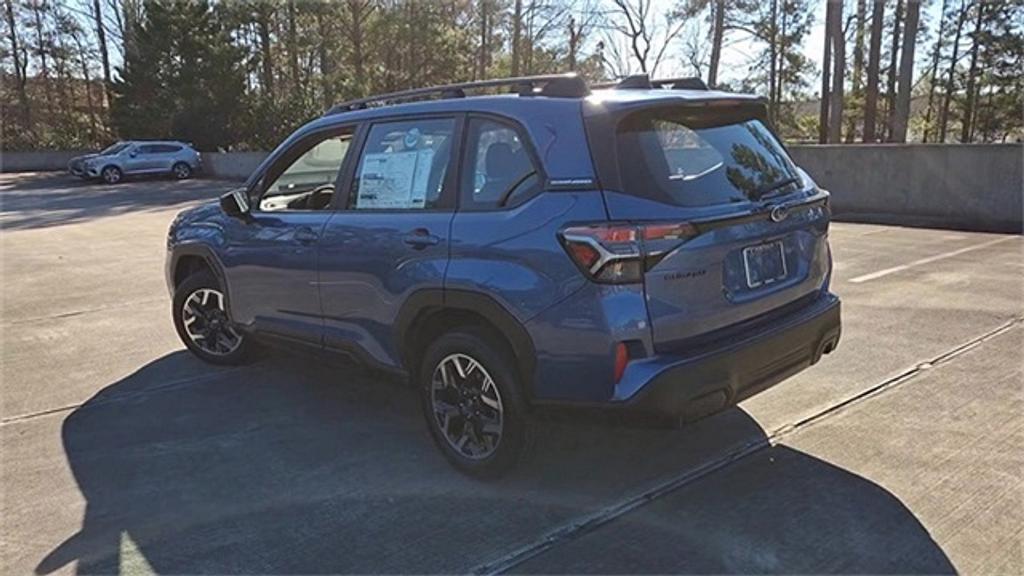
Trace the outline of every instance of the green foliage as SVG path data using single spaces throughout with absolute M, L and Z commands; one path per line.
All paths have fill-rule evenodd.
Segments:
M 245 93 L 241 65 L 241 53 L 232 43 L 221 22 L 221 15 L 204 0 L 185 0 L 163 1 L 147 0 L 144 5 L 144 17 L 136 26 L 133 44 L 127 52 L 123 67 L 119 70 L 120 80 L 113 85 L 112 120 L 118 133 L 135 138 L 173 138 L 191 142 L 200 149 L 209 150 L 228 147 L 236 142 L 241 122 L 239 96 Z

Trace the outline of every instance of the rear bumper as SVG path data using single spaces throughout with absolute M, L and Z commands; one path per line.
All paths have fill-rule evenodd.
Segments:
M 660 356 L 631 364 L 628 371 L 639 370 L 617 389 L 617 404 L 628 410 L 684 421 L 692 421 L 719 411 L 772 386 L 816 363 L 822 355 L 835 349 L 841 335 L 840 301 L 836 296 L 826 293 L 806 307 L 741 340 L 734 340 L 689 353 L 685 356 Z

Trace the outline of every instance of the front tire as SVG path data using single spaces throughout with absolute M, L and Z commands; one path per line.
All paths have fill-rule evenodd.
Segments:
M 101 177 L 104 182 L 111 185 L 119 183 L 123 178 L 123 173 L 117 166 L 106 166 L 101 171 Z
M 192 174 L 192 169 L 187 163 L 183 162 L 179 162 L 174 164 L 172 168 L 172 174 L 176 180 L 182 180 L 190 178 Z
M 520 461 L 526 449 L 528 434 L 528 415 L 520 383 L 511 356 L 503 347 L 496 345 L 496 338 L 483 330 L 468 328 L 447 333 L 435 341 L 425 352 L 419 378 L 422 407 L 428 428 L 436 444 L 449 462 L 460 472 L 482 478 L 493 478 L 505 473 Z
M 194 273 L 183 281 L 175 290 L 172 306 L 172 313 L 175 327 L 179 337 L 189 350 L 201 359 L 210 363 L 222 365 L 236 365 L 244 363 L 250 356 L 251 345 L 247 338 L 234 327 L 227 314 L 227 296 L 217 280 L 210 271 L 205 270 Z

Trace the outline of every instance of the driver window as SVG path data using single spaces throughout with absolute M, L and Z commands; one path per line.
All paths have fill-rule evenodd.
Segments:
M 338 175 L 349 149 L 353 134 L 349 132 L 342 134 L 333 134 L 323 139 L 315 141 L 283 170 L 264 191 L 259 203 L 259 210 L 264 211 L 309 210 L 325 210 L 330 204 L 333 196 Z

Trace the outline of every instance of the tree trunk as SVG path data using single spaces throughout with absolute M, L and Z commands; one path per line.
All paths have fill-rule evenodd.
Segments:
M 970 63 L 966 86 L 966 98 L 961 129 L 961 142 L 970 143 L 973 139 L 973 119 L 976 102 L 976 94 L 977 64 L 981 32 L 984 25 L 984 16 L 987 2 L 979 2 L 976 7 L 976 19 L 974 31 L 972 35 L 972 43 L 970 57 Z
M 778 0 L 771 0 L 770 19 L 770 29 L 769 52 L 770 63 L 769 70 L 769 121 L 774 123 L 776 119 L 776 114 L 777 102 L 775 99 L 775 91 L 777 79 L 777 28 Z
M 576 28 L 576 22 L 575 17 L 570 17 L 568 23 L 568 32 L 569 36 L 568 41 L 568 63 L 570 71 L 575 71 L 577 67 L 577 59 L 578 47 L 581 37 L 581 31 Z
M 832 13 L 831 40 L 833 51 L 833 61 L 834 65 L 832 79 L 829 126 L 829 141 L 838 144 L 841 140 L 841 131 L 844 99 L 845 61 L 845 41 L 842 22 L 843 4 L 842 0 L 829 0 L 830 5 L 835 4 Z
M 40 72 L 42 79 L 47 109 L 50 116 L 54 115 L 53 102 L 53 96 L 49 70 L 48 57 L 48 50 L 44 43 L 43 34 L 43 24 L 41 15 L 44 5 L 37 0 L 30 3 L 32 10 L 35 23 L 36 41 L 36 50 L 40 60 Z
M 297 39 L 296 14 L 296 8 L 294 0 L 289 0 L 287 7 L 287 15 L 288 37 L 287 49 L 289 57 L 290 80 L 292 84 L 291 89 L 292 93 L 297 93 L 301 92 L 300 72 Z
M 853 71 L 852 88 L 854 97 L 858 102 L 862 95 L 863 89 L 864 44 L 866 13 L 866 0 L 857 0 L 856 11 L 856 24 Z M 854 143 L 856 128 L 856 119 L 854 114 L 847 114 L 847 126 L 846 143 Z
M 886 99 L 887 103 L 888 114 L 886 141 L 891 141 L 895 119 L 896 82 L 898 67 L 898 57 L 900 42 L 901 22 L 903 11 L 903 0 L 897 0 L 894 15 L 892 41 L 887 84 L 887 95 Z
M 714 0 L 712 5 L 714 12 L 712 43 L 710 58 L 708 77 L 708 86 L 714 88 L 717 83 L 718 72 L 721 56 L 724 33 L 725 0 Z
M 110 92 L 112 81 L 108 47 L 107 44 L 105 28 L 103 22 L 100 0 L 93 0 L 93 14 L 95 22 L 98 46 L 99 48 L 102 66 L 104 83 L 104 97 L 108 103 L 110 99 Z
M 522 0 L 515 0 L 513 16 L 513 28 L 511 52 L 511 74 L 514 78 L 520 75 L 520 66 L 521 54 L 520 50 L 522 27 Z
M 925 127 L 923 137 L 923 142 L 927 143 L 931 128 L 932 116 L 939 61 L 940 57 L 945 25 L 948 0 L 942 0 L 939 27 L 937 36 L 933 51 L 932 61 L 930 69 L 929 90 L 925 120 Z
M 835 9 L 834 2 L 828 1 L 826 7 L 823 59 L 822 64 L 822 78 L 819 117 L 819 144 L 825 144 L 829 142 L 829 106 L 831 98 L 830 91 L 832 63 L 832 27 L 834 20 L 832 13 Z
M 954 36 L 953 45 L 953 51 L 951 55 L 943 99 L 943 103 L 939 121 L 939 134 L 936 142 L 945 142 L 947 134 L 949 110 L 952 95 L 954 87 L 954 80 L 956 65 L 959 55 L 959 44 L 963 27 L 969 7 L 966 0 L 961 0 L 961 7 L 958 15 L 956 31 Z
M 921 0 L 907 0 L 906 9 L 905 26 L 899 73 L 899 82 L 891 142 L 906 143 L 909 122 L 915 47 L 917 34 Z
M 15 21 L 12 0 L 4 0 L 6 21 L 8 25 L 8 38 L 10 42 L 18 93 L 18 97 L 22 113 L 23 129 L 32 131 L 31 111 L 26 88 L 27 81 L 26 70 L 27 63 L 23 61 L 17 33 L 18 29 Z
M 271 15 L 267 7 L 263 7 L 257 17 L 257 27 L 260 40 L 262 80 L 264 95 L 272 100 L 274 96 L 274 77 L 271 47 L 270 19 Z
M 882 30 L 884 19 L 884 0 L 875 0 L 872 13 L 871 32 L 868 65 L 864 117 L 863 142 L 872 143 L 876 142 L 877 110 L 879 91 Z

